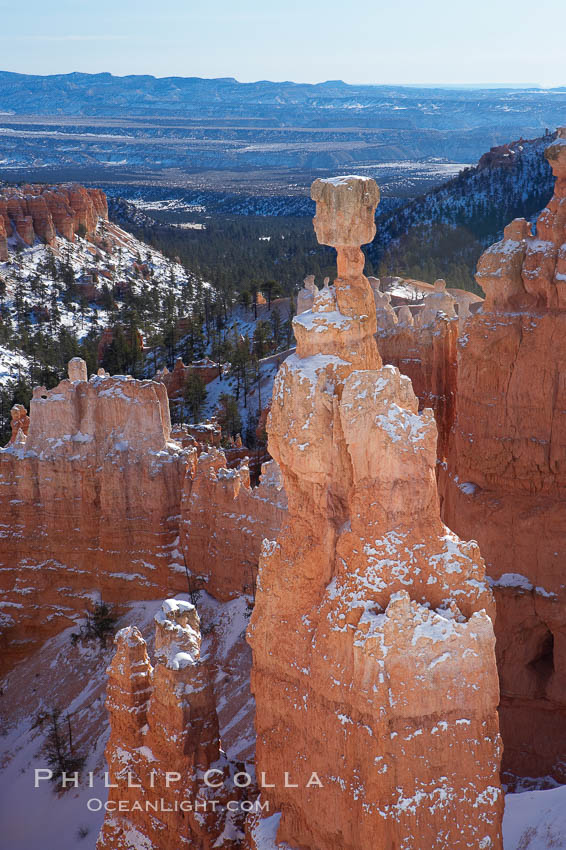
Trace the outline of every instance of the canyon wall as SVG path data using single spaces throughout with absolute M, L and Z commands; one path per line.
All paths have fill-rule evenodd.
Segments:
M 4 220 L 2 216 L 0 216 L 0 262 L 5 262 L 8 258 L 8 252 L 7 235 L 6 226 Z
M 399 321 L 394 327 L 378 333 L 378 347 L 384 363 L 394 365 L 410 379 L 421 410 L 430 406 L 434 412 L 438 433 L 438 458 L 445 459 L 449 435 L 453 424 L 457 383 L 457 359 L 458 319 L 444 315 L 436 315 L 426 325 L 416 325 L 401 314 Z
M 185 365 L 182 358 L 177 358 L 172 372 L 165 367 L 156 373 L 153 380 L 160 381 L 165 384 L 170 399 L 182 399 L 185 386 L 187 380 L 190 375 L 195 375 L 199 377 L 205 385 L 216 379 L 219 375 L 220 369 L 220 365 L 207 358 Z
M 17 233 L 27 245 L 33 245 L 36 238 L 50 245 L 54 245 L 58 234 L 71 241 L 80 232 L 89 238 L 95 234 L 99 217 L 108 220 L 108 207 L 106 197 L 103 191 L 99 189 L 86 188 L 77 184 L 63 184 L 51 187 L 40 185 L 24 185 L 20 187 L 0 187 L 0 261 L 7 259 L 6 237 Z
M 271 786 L 261 789 L 274 812 L 282 813 L 276 840 L 311 850 L 370 850 L 376 847 L 402 850 L 460 848 L 501 848 L 500 827 L 503 803 L 499 780 L 500 742 L 496 707 L 499 699 L 492 619 L 495 607 L 477 544 L 461 542 L 440 520 L 436 478 L 436 427 L 431 410 L 420 413 L 410 381 L 391 366 L 383 367 L 375 341 L 376 324 L 373 294 L 363 272 L 364 258 L 359 246 L 372 240 L 378 190 L 372 179 L 351 177 L 315 181 L 312 194 L 317 203 L 315 226 L 319 242 L 337 247 L 338 275 L 334 285 L 313 294 L 313 308 L 293 319 L 298 351 L 284 362 L 276 378 L 268 427 L 270 452 L 280 466 L 289 503 L 289 519 L 277 539 L 263 542 L 255 607 L 247 634 L 253 653 L 252 688 L 256 698 L 257 776 L 266 776 Z M 256 847 L 255 828 L 247 838 Z
M 490 247 L 479 260 L 477 279 L 487 294 L 482 312 L 467 320 L 458 350 L 458 391 L 456 417 L 446 470 L 441 476 L 444 521 L 459 534 L 479 540 L 497 600 L 496 644 L 501 686 L 501 721 L 506 775 L 553 776 L 560 782 L 566 782 L 566 592 L 564 570 L 566 547 L 566 129 L 545 152 L 556 178 L 555 194 L 537 220 L 534 236 L 527 221 L 518 218 L 505 229 L 503 240 Z
M 225 453 L 215 448 L 199 455 L 194 476 L 185 480 L 185 488 L 181 505 L 181 545 L 187 564 L 194 575 L 198 576 L 199 584 L 217 599 L 224 601 L 246 593 L 252 593 L 255 585 L 259 557 L 263 539 L 277 536 L 286 516 L 286 498 L 279 470 L 274 461 L 263 465 L 259 486 L 251 489 L 248 466 L 228 470 Z
M 276 535 L 286 515 L 285 496 L 275 463 L 265 464 L 258 488 L 250 488 L 248 468 L 228 469 L 225 454 L 196 440 L 187 429 L 177 428 L 172 439 L 167 393 L 163 383 L 101 373 L 87 380 L 86 363 L 78 359 L 69 362 L 69 378 L 53 389 L 35 388 L 29 416 L 20 404 L 12 410 L 12 436 L 7 447 L 0 450 L 0 644 L 3 650 L 0 668 L 5 671 L 50 636 L 73 623 L 97 599 L 116 604 L 137 599 L 153 599 L 188 589 L 188 578 L 222 601 L 252 591 L 262 539 Z M 217 425 L 191 430 L 197 436 L 217 433 Z
M 185 568 L 177 548 L 182 483 L 196 453 L 170 441 L 169 409 L 164 385 L 125 377 L 94 376 L 88 381 L 84 361 L 76 360 L 69 363 L 69 378 L 50 391 L 36 387 L 31 404 L 28 434 L 19 426 L 10 444 L 0 451 L 0 494 L 2 513 L 0 556 L 0 576 L 2 623 L 2 667 L 6 669 L 49 636 L 70 625 L 96 595 L 108 602 L 157 597 L 186 588 Z

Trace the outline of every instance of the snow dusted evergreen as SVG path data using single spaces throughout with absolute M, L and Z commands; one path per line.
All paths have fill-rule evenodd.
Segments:
M 483 156 L 476 167 L 465 169 L 456 177 L 390 213 L 383 213 L 377 217 L 377 235 L 368 253 L 375 264 L 381 262 L 380 273 L 397 272 L 426 279 L 437 276 L 445 277 L 451 285 L 474 289 L 472 277 L 478 257 L 485 247 L 501 238 L 505 225 L 515 218 L 522 216 L 532 221 L 552 196 L 553 186 L 552 174 L 543 152 L 555 136 L 550 134 L 533 140 L 514 142 Z
M 9 261 L 0 264 L 0 442 L 8 433 L 10 407 L 15 403 L 28 404 L 32 385 L 55 386 L 66 374 L 66 362 L 76 355 L 85 358 L 90 372 L 96 371 L 100 352 L 99 343 L 105 331 L 110 334 L 103 364 L 112 372 L 143 373 L 144 348 L 174 350 L 177 341 L 176 324 L 180 316 L 188 317 L 189 324 L 194 320 L 196 337 L 202 339 L 202 324 L 215 298 L 213 289 L 179 263 L 168 259 L 115 224 L 100 220 L 96 236 L 96 245 L 78 236 L 73 244 L 60 236 L 53 248 L 38 241 L 30 248 L 14 235 L 9 240 Z

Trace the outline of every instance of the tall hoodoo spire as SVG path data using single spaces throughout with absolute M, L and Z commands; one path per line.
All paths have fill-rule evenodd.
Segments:
M 284 362 L 276 378 L 268 427 L 270 452 L 280 466 L 289 500 L 289 520 L 276 541 L 264 541 L 255 608 L 247 635 L 253 651 L 252 687 L 256 696 L 257 770 L 273 787 L 263 789 L 273 811 L 282 811 L 277 840 L 312 850 L 359 850 L 423 847 L 433 850 L 501 847 L 502 797 L 499 782 L 498 686 L 494 652 L 493 601 L 477 544 L 462 542 L 441 523 L 435 475 L 437 429 L 430 409 L 420 414 L 410 381 L 391 366 L 382 367 L 375 340 L 375 299 L 363 271 L 362 245 L 372 239 L 379 192 L 373 180 L 357 176 L 315 181 L 311 192 L 318 205 L 314 223 L 319 241 L 337 247 L 338 275 L 334 284 L 314 293 L 312 308 L 293 319 L 298 351 Z
M 501 690 L 500 714 L 505 743 L 503 767 L 512 776 L 552 776 L 559 782 L 566 782 L 566 677 L 564 556 L 566 552 L 566 327 L 566 128 L 561 128 L 545 153 L 556 179 L 554 192 L 533 226 L 524 219 L 516 219 L 505 228 L 504 238 L 487 249 L 478 262 L 477 280 L 487 293 L 483 309 L 467 320 L 458 350 L 458 392 L 446 472 L 441 475 L 444 517 L 461 534 L 477 533 L 496 597 L 498 614 L 496 628 Z

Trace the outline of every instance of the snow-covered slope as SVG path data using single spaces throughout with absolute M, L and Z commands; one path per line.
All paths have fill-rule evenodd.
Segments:
M 483 157 L 478 166 L 464 170 L 455 178 L 390 213 L 381 214 L 377 220 L 377 235 L 369 253 L 374 259 L 394 241 L 408 233 L 412 228 L 443 224 L 453 228 L 467 228 L 473 236 L 484 244 L 489 244 L 497 239 L 507 223 L 516 217 L 533 217 L 542 209 L 552 194 L 553 180 L 550 168 L 544 157 L 544 151 L 554 136 L 550 135 L 527 141 L 513 142 L 508 146 L 510 153 L 504 152 L 489 162 Z
M 27 313 L 32 325 L 51 326 L 53 321 L 53 299 L 55 296 L 59 325 L 69 328 L 79 340 L 87 335 L 91 328 L 102 329 L 111 319 L 109 307 L 99 303 L 104 287 L 108 288 L 119 307 L 130 294 L 139 296 L 145 291 L 156 291 L 162 300 L 165 295 L 182 302 L 184 309 L 189 310 L 199 286 L 210 286 L 190 274 L 178 263 L 168 260 L 159 252 L 139 240 L 116 224 L 99 220 L 96 245 L 77 236 L 74 244 L 58 237 L 56 246 L 52 249 L 38 241 L 31 247 L 24 246 L 16 236 L 8 240 L 11 249 L 9 262 L 0 263 L 0 276 L 6 284 L 6 293 L 2 300 L 4 314 L 9 316 L 14 326 L 18 327 L 22 314 Z M 65 297 L 66 282 L 64 267 L 72 269 L 74 280 L 70 282 L 68 297 Z M 158 317 L 154 315 L 145 323 L 149 331 L 153 328 Z M 50 273 L 54 261 L 57 268 L 55 274 Z M 18 299 L 24 303 L 18 312 Z
M 0 740 L 0 847 L 12 850 L 94 850 L 104 811 L 89 811 L 88 800 L 93 808 L 106 801 L 104 748 L 109 737 L 108 717 L 105 707 L 106 669 L 114 651 L 111 642 L 102 650 L 95 640 L 84 645 L 71 643 L 72 626 L 50 640 L 33 656 L 16 667 L 4 681 L 1 700 L 3 731 Z M 242 597 L 222 605 L 203 592 L 198 604 L 201 621 L 207 632 L 203 642 L 203 655 L 213 652 L 216 666 L 215 690 L 223 747 L 230 759 L 250 762 L 256 747 L 253 729 L 254 702 L 249 689 L 250 651 L 244 638 L 247 598 Z M 64 726 L 69 715 L 76 754 L 87 756 L 79 786 L 57 794 L 49 781 L 42 781 L 34 788 L 35 770 L 47 768 L 44 749 L 48 732 L 48 720 L 40 721 L 41 716 L 55 708 L 60 708 Z M 154 615 L 159 610 L 162 600 L 133 603 L 117 623 L 117 628 L 136 624 L 148 642 L 149 652 L 153 651 Z M 89 771 L 93 771 L 92 788 L 89 784 Z M 189 599 L 181 593 L 178 598 Z
M 0 387 L 4 387 L 18 381 L 20 375 L 28 375 L 30 367 L 30 361 L 28 357 L 19 351 L 0 345 Z
M 552 789 L 526 792 L 518 794 L 507 794 L 505 802 L 505 812 L 503 824 L 504 850 L 566 850 L 566 786 Z

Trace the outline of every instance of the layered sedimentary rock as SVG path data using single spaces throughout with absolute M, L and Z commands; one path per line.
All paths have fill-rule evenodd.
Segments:
M 174 399 L 182 399 L 184 390 L 188 377 L 192 375 L 197 375 L 205 385 L 216 379 L 219 375 L 219 365 L 213 361 L 207 358 L 200 361 L 196 361 L 188 365 L 184 364 L 182 358 L 178 358 L 172 371 L 170 371 L 165 367 L 156 373 L 154 380 L 160 381 L 165 384 L 169 398 Z
M 27 437 L 29 426 L 29 417 L 26 408 L 20 404 L 15 404 L 11 410 L 11 438 L 9 444 L 13 444 L 18 439 L 18 435 L 22 432 L 24 437 Z
M 4 262 L 8 259 L 8 255 L 7 234 L 5 223 L 3 218 L 0 214 L 0 262 Z
M 317 288 L 315 282 L 315 275 L 309 275 L 304 280 L 303 288 L 299 292 L 297 298 L 297 315 L 312 308 L 315 292 L 316 294 Z
M 57 233 L 72 242 L 79 231 L 89 238 L 94 237 L 99 219 L 108 219 L 108 209 L 106 197 L 101 189 L 88 189 L 77 184 L 64 184 L 48 188 L 42 185 L 26 185 L 19 187 L 7 187 L 0 189 L 0 259 L 7 259 L 2 257 L 2 230 L 9 236 L 15 231 L 26 244 L 32 245 L 37 237 L 49 245 L 54 245 Z
M 53 221 L 46 199 L 41 195 L 26 198 L 26 208 L 32 220 L 34 235 L 46 243 L 51 245 L 55 242 L 56 230 Z M 95 229 L 96 225 L 91 232 Z
M 566 195 L 566 130 L 562 130 L 546 154 L 556 178 L 555 194 L 538 219 L 534 235 L 528 222 L 518 219 L 505 228 L 504 239 L 487 250 L 478 263 L 477 280 L 487 293 L 483 311 L 467 320 L 458 353 L 458 392 L 455 428 L 448 459 L 448 473 L 442 479 L 444 491 L 443 511 L 446 522 L 460 534 L 473 536 L 479 541 L 494 587 L 497 603 L 497 649 L 501 686 L 501 724 L 504 743 L 504 766 L 510 773 L 533 776 L 549 775 L 566 782 L 564 755 L 566 751 L 566 591 L 563 571 L 566 554 Z
M 436 314 L 427 324 L 414 324 L 409 308 L 400 308 L 398 325 L 378 333 L 378 346 L 384 363 L 396 366 L 402 373 L 410 378 L 421 409 L 431 407 L 434 411 L 438 432 L 438 457 L 444 460 L 447 450 L 448 440 L 453 423 L 458 379 L 457 368 L 457 343 L 459 331 L 458 319 Z M 408 312 L 408 316 L 400 311 L 404 309 Z
M 106 703 L 110 716 L 111 734 L 106 750 L 111 782 L 108 804 L 116 809 L 107 814 L 97 844 L 98 850 L 130 850 L 134 847 L 151 847 L 160 850 L 177 850 L 182 847 L 206 850 L 215 846 L 239 847 L 240 826 L 225 806 L 232 767 L 221 752 L 210 665 L 201 657 L 200 621 L 194 605 L 169 598 L 156 616 L 155 667 L 151 666 L 145 641 L 136 627 L 123 628 L 116 636 L 116 652 L 110 668 Z M 209 782 L 221 788 L 207 785 L 204 774 L 212 768 Z
M 236 446 L 226 452 L 235 456 L 230 460 L 212 444 L 220 441 L 220 429 L 216 422 L 171 431 L 166 387 L 161 383 L 110 376 L 102 369 L 87 382 L 86 363 L 78 357 L 69 362 L 69 378 L 52 390 L 35 389 L 29 416 L 21 404 L 12 409 L 12 436 L 6 449 L 0 449 L 0 620 L 3 670 L 8 668 L 45 639 L 71 623 L 96 597 L 112 603 L 157 597 L 187 589 L 187 569 L 215 597 L 224 601 L 253 589 L 262 539 L 276 535 L 285 517 L 286 499 L 275 463 L 265 464 L 258 487 L 251 488 L 247 464 L 235 470 L 227 468 L 246 448 Z
M 446 289 L 446 282 L 442 279 L 437 279 L 434 284 L 434 288 L 433 292 L 429 292 L 424 298 L 424 307 L 420 318 L 420 322 L 423 327 L 434 322 L 439 314 L 441 314 L 448 318 L 454 318 L 457 314 L 455 308 L 455 299 Z
M 373 293 L 375 303 L 377 328 L 378 332 L 388 330 L 396 325 L 398 321 L 396 314 L 391 304 L 391 296 L 387 293 L 381 292 L 381 283 L 379 279 L 371 276 L 368 280 Z
M 198 576 L 203 587 L 217 599 L 224 601 L 245 593 L 251 593 L 254 588 L 262 542 L 266 537 L 271 539 L 277 536 L 286 515 L 286 497 L 279 471 L 274 461 L 263 465 L 259 486 L 251 489 L 248 466 L 241 466 L 236 469 L 228 469 L 225 454 L 220 450 L 213 448 L 208 452 L 200 454 L 194 477 L 185 479 L 185 490 L 181 507 L 181 544 L 187 565 L 193 575 Z
M 25 436 L 25 417 L 21 416 L 16 438 L 0 454 L 0 491 L 2 522 L 0 530 L 0 609 L 2 613 L 2 667 L 7 668 L 46 637 L 69 625 L 94 593 L 109 602 L 153 597 L 186 589 L 185 569 L 177 546 L 181 496 L 184 478 L 197 453 L 170 441 L 170 422 L 166 390 L 162 384 L 122 377 L 94 376 L 87 382 L 85 361 L 70 361 L 69 377 L 52 390 L 36 389 L 31 403 L 29 429 Z
M 331 850 L 501 848 L 502 799 L 498 776 L 500 749 L 497 712 L 498 692 L 492 620 L 494 605 L 477 544 L 461 541 L 441 523 L 435 477 L 436 428 L 431 410 L 421 413 L 409 380 L 391 366 L 382 366 L 374 337 L 376 326 L 373 293 L 363 273 L 364 258 L 359 246 L 372 240 L 378 192 L 374 182 L 361 177 L 314 182 L 312 196 L 317 202 L 315 227 L 319 241 L 338 248 L 338 279 L 314 298 L 313 309 L 293 319 L 298 351 L 284 362 L 276 379 L 268 428 L 270 452 L 280 466 L 289 502 L 289 518 L 277 540 L 263 543 L 256 603 L 247 635 L 253 651 L 252 688 L 256 696 L 257 770 L 272 786 L 261 791 L 281 817 L 277 838 L 293 847 Z
M 21 216 L 15 219 L 15 228 L 18 235 L 25 244 L 29 246 L 33 245 L 35 240 L 35 234 L 33 226 L 33 220 L 31 215 L 24 215 L 26 216 Z

